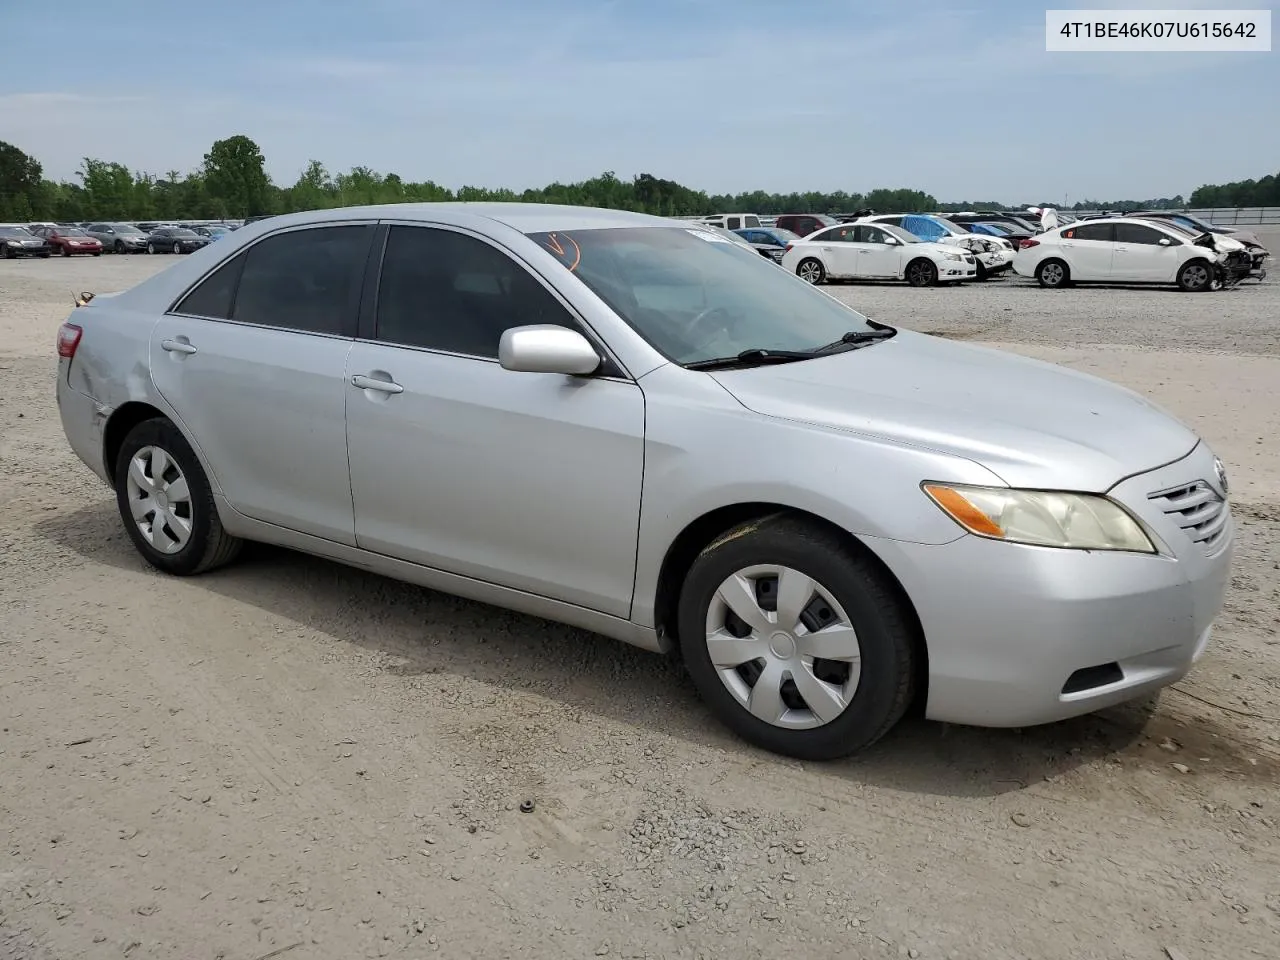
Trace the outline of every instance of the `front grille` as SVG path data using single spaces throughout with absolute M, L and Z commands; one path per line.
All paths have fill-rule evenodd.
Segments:
M 1202 546 L 1207 553 L 1212 553 L 1225 535 L 1228 518 L 1226 501 L 1206 481 L 1195 481 L 1190 483 L 1148 494 L 1149 499 L 1156 502 L 1164 513 L 1185 532 L 1192 541 Z

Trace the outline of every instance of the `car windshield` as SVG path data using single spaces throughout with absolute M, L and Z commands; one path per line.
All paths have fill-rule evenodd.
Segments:
M 988 228 L 997 232 L 998 234 L 1003 236 L 1011 233 L 1011 225 L 998 223 L 983 222 L 978 224 L 979 225 Z
M 184 228 L 176 228 L 169 231 L 169 235 L 176 238 L 195 238 L 199 236 L 192 230 Z
M 941 226 L 949 235 L 966 235 L 970 232 L 965 230 L 943 217 L 938 216 L 930 218 L 935 222 Z
M 109 225 L 117 234 L 134 235 L 143 235 L 143 231 L 134 226 L 126 224 L 111 224 Z
M 58 235 L 65 237 L 86 237 L 87 235 L 81 228 L 66 228 L 60 227 L 55 229 Z
M 0 228 L 0 237 L 16 239 L 33 239 L 34 235 L 29 231 L 20 227 L 11 227 L 5 226 Z
M 784 244 L 799 242 L 804 239 L 797 234 L 787 229 L 777 227 L 768 229 L 768 233 Z
M 1175 220 L 1168 220 L 1160 218 L 1151 218 L 1149 222 L 1156 224 L 1160 227 L 1175 233 L 1193 237 L 1203 234 L 1205 230 L 1195 229 Z
M 686 364 L 734 355 L 747 350 L 808 351 L 839 341 L 847 332 L 874 330 L 864 316 L 755 253 L 705 229 L 660 226 L 592 229 L 530 234 L 653 346 L 675 363 Z
M 1163 219 L 1169 219 L 1170 221 L 1196 233 L 1213 232 L 1213 233 L 1226 232 L 1223 228 L 1216 226 L 1198 218 L 1183 214 L 1170 218 L 1160 218 Z

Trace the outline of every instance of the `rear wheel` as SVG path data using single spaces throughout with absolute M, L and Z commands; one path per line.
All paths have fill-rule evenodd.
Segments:
M 796 270 L 797 275 L 802 279 L 811 284 L 821 284 L 826 278 L 825 268 L 821 262 L 814 258 L 806 258 L 799 263 Z
M 163 417 L 142 421 L 128 433 L 117 456 L 114 474 L 119 514 L 136 548 L 151 565 L 170 574 L 189 575 L 205 572 L 230 561 L 239 551 L 243 542 L 224 531 L 215 506 L 209 482 L 193 450 L 172 422 Z
M 1056 259 L 1049 259 L 1040 263 L 1035 270 L 1035 277 L 1041 286 L 1047 288 L 1058 288 L 1068 285 L 1070 278 L 1069 269 L 1064 261 Z
M 771 751 L 807 760 L 826 760 L 852 754 L 874 743 L 903 717 L 913 694 L 918 646 L 911 619 L 886 576 L 870 561 L 822 526 L 781 515 L 747 523 L 718 538 L 694 561 L 683 586 L 678 607 L 678 631 L 685 664 L 700 693 L 720 719 L 743 739 Z
M 909 285 L 916 287 L 931 286 L 936 284 L 938 280 L 938 271 L 936 265 L 930 260 L 923 258 L 917 258 L 908 264 L 905 273 L 905 278 Z

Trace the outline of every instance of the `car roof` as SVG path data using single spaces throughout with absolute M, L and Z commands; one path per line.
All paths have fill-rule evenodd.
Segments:
M 269 230 L 274 230 L 294 224 L 309 224 L 357 219 L 379 219 L 429 222 L 443 213 L 462 214 L 496 221 L 523 233 L 617 227 L 664 226 L 689 226 L 688 222 L 627 211 L 571 205 L 507 202 L 452 202 L 404 203 L 346 207 L 269 217 Z M 265 227 L 268 221 L 260 221 Z

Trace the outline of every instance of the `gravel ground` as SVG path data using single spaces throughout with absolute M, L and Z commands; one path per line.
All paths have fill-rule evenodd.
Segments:
M 710 720 L 681 672 L 663 659 L 569 629 L 433 593 L 285 551 L 257 548 L 236 566 L 193 580 L 168 579 L 144 567 L 119 527 L 110 495 L 67 450 L 53 403 L 54 333 L 76 290 L 117 290 L 173 262 L 166 257 L 0 262 L 0 858 L 0 959 L 109 958 L 598 957 L 1105 959 L 1275 958 L 1280 937 L 1280 493 L 1274 439 L 1280 432 L 1280 283 L 1202 295 L 1133 290 L 1043 291 L 1010 279 L 951 291 L 868 285 L 829 288 L 879 320 L 979 340 L 1102 373 L 1145 392 L 1198 427 L 1228 461 L 1242 530 L 1232 591 L 1207 658 L 1185 682 L 1156 700 L 1045 728 L 994 732 L 911 721 L 858 760 L 826 765 L 794 763 L 741 745 Z

